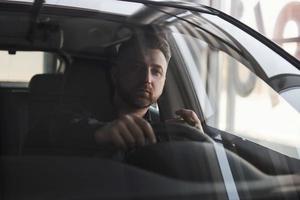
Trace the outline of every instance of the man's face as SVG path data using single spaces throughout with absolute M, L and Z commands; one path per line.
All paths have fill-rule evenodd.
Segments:
M 130 106 L 134 108 L 143 108 L 147 107 L 156 102 L 162 93 L 165 81 L 167 68 L 167 62 L 165 57 L 163 53 L 158 49 L 147 49 L 143 51 L 132 51 L 124 52 L 120 59 L 118 60 L 116 77 L 114 77 L 115 81 L 116 91 L 122 100 Z

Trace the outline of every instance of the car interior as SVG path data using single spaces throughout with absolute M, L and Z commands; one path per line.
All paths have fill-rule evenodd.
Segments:
M 184 76 L 176 59 L 172 58 L 170 62 L 164 92 L 158 103 L 159 109 L 155 109 L 161 121 L 152 125 L 160 141 L 158 144 L 146 146 L 127 153 L 126 162 L 122 163 L 97 157 L 99 149 L 95 149 L 95 154 L 78 154 L 74 150 L 66 151 L 57 146 L 47 146 L 44 135 L 46 125 L 39 123 L 60 110 L 82 108 L 93 111 L 96 118 L 104 122 L 113 120 L 113 107 L 111 99 L 113 92 L 113 87 L 111 83 L 110 70 L 115 57 L 117 45 L 131 37 L 131 27 L 153 25 L 158 29 L 163 29 L 159 22 L 168 15 L 164 11 L 180 13 L 181 9 L 150 6 L 130 17 L 107 13 L 52 6 L 43 6 L 37 0 L 33 7 L 28 4 L 6 3 L 0 2 L 0 26 L 4 28 L 0 32 L 0 49 L 11 55 L 17 54 L 21 51 L 29 52 L 36 51 L 47 53 L 52 64 L 44 64 L 47 68 L 44 73 L 35 74 L 28 83 L 20 83 L 0 82 L 0 89 L 1 185 L 0 199 L 177 199 L 300 199 L 300 161 L 231 134 L 205 125 L 203 120 L 203 132 L 183 124 L 163 123 L 166 119 L 174 117 L 174 110 L 181 107 L 193 108 L 201 117 L 201 112 L 196 105 L 192 92 L 188 90 L 189 81 Z M 34 131 L 38 126 L 39 134 Z M 20 74 L 24 70 L 20 65 Z M 230 173 L 232 178 L 226 175 Z M 222 159 L 225 154 L 226 160 Z

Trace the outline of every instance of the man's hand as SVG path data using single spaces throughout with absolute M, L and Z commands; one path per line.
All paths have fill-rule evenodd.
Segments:
M 138 117 L 134 115 L 125 115 L 120 118 L 114 121 L 99 129 L 95 133 L 95 138 L 97 143 L 102 144 L 111 144 L 120 149 L 125 149 L 132 148 L 136 146 L 144 146 L 146 138 L 150 144 L 156 143 L 156 139 L 155 135 L 151 126 L 147 121 L 142 118 Z
M 167 120 L 167 122 L 181 122 L 183 121 L 194 127 L 199 129 L 202 130 L 201 122 L 198 117 L 196 113 L 194 111 L 187 109 L 180 109 L 176 111 L 175 114 L 179 116 L 179 118 Z

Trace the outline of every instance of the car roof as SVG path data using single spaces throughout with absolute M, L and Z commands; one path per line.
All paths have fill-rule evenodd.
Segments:
M 90 5 L 85 1 L 46 1 L 44 5 L 42 1 L 8 1 L 0 3 L 0 25 L 2 28 L 0 35 L 0 48 L 13 52 L 17 50 L 40 50 L 53 51 L 62 50 L 72 54 L 85 54 L 99 56 L 106 56 L 107 52 L 111 53 L 109 47 L 113 46 L 129 38 L 130 36 L 130 30 L 124 28 L 124 25 L 148 25 L 164 15 L 169 15 L 157 10 L 137 2 L 142 2 L 148 5 L 161 6 L 162 10 L 170 12 L 183 12 L 178 10 L 177 7 L 187 7 L 194 8 L 189 4 L 180 2 L 152 1 L 132 1 L 128 2 L 118 1 L 113 1 L 103 3 L 96 7 L 90 7 L 95 5 L 95 1 L 89 1 Z M 115 9 L 111 12 L 107 12 L 114 5 L 110 2 L 114 2 L 125 7 L 131 8 L 131 12 L 125 13 Z M 196 9 L 207 9 L 200 5 Z

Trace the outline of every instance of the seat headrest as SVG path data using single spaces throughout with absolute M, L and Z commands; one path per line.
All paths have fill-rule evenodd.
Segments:
M 94 114 L 100 119 L 109 119 L 113 112 L 113 108 L 111 100 L 112 94 L 112 87 L 109 75 L 109 68 L 100 66 L 98 62 L 87 60 L 81 60 L 74 63 L 64 74 L 39 74 L 34 76 L 29 83 L 29 89 L 32 99 L 30 100 L 37 103 L 42 107 L 44 103 L 46 108 L 50 104 L 57 104 L 58 101 L 62 106 L 72 105 L 81 107 Z
M 34 95 L 61 95 L 63 92 L 63 83 L 62 85 L 63 79 L 63 75 L 61 74 L 38 74 L 34 76 L 33 76 L 29 83 L 29 92 Z

